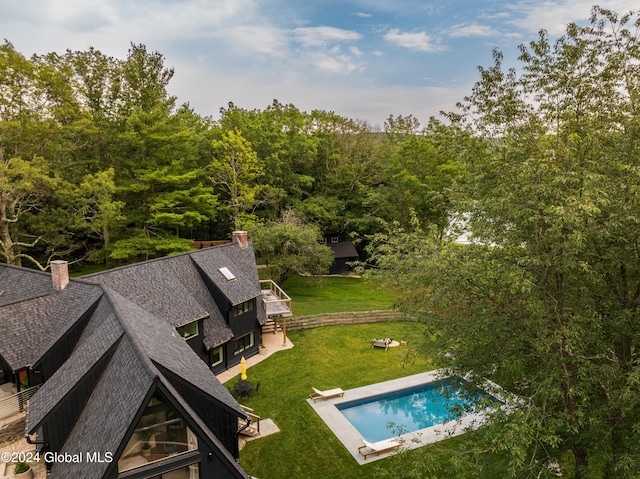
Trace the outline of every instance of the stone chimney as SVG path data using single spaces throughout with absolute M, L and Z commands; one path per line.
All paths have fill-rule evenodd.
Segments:
M 248 235 L 246 231 L 233 231 L 232 234 L 232 238 L 233 242 L 237 241 L 240 245 L 240 247 L 244 249 L 248 246 Z
M 51 275 L 53 287 L 55 290 L 60 291 L 66 287 L 69 282 L 68 266 L 68 262 L 63 260 L 55 260 L 50 263 L 51 269 Z

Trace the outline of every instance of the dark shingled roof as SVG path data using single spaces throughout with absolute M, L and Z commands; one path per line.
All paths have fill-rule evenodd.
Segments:
M 119 344 L 76 422 L 66 442 L 59 452 L 73 454 L 82 453 L 86 451 L 97 452 L 115 452 L 123 441 L 130 426 L 155 380 L 154 376 L 140 359 L 139 354 L 130 338 L 125 336 Z M 91 462 L 84 461 L 80 464 L 68 462 L 57 462 L 52 466 L 51 477 L 58 479 L 82 479 L 102 478 L 109 466 L 109 463 Z
M 214 347 L 232 338 L 232 333 L 209 288 L 213 284 L 234 304 L 262 296 L 252 247 L 243 249 L 236 243 L 226 245 L 133 265 L 88 276 L 80 280 L 72 279 L 62 291 L 53 291 L 49 275 L 22 268 L 0 266 L 0 290 L 5 291 L 0 297 L 0 327 L 11 334 L 0 335 L 0 353 L 13 364 L 29 361 L 21 366 L 32 364 L 47 353 L 80 318 L 89 318 L 75 347 L 67 359 L 30 400 L 28 427 L 30 433 L 40 429 L 61 412 L 60 404 L 86 400 L 60 453 L 115 452 L 127 441 L 127 433 L 153 387 L 164 387 L 201 428 L 240 477 L 247 477 L 229 453 L 175 389 L 165 374 L 171 373 L 201 391 L 212 401 L 239 417 L 247 418 L 246 414 L 209 368 L 177 333 L 175 327 L 203 318 L 205 347 Z M 101 478 L 112 464 L 86 461 L 81 464 L 58 462 L 52 465 L 52 478 Z M 236 281 L 228 282 L 218 270 L 227 266 L 236 276 Z M 258 319 L 262 324 L 266 318 L 262 302 L 258 301 Z M 11 345 L 6 355 L 2 348 Z
M 223 245 L 127 266 L 83 277 L 83 279 L 106 286 L 116 291 L 139 306 L 176 327 L 206 317 L 203 324 L 203 344 L 208 350 L 232 339 L 233 333 L 215 302 L 202 275 L 209 279 L 233 305 L 261 296 L 254 252 L 250 242 L 248 248 L 241 248 L 238 242 Z M 228 282 L 218 269 L 227 266 L 236 277 L 235 281 Z M 266 320 L 265 308 L 258 308 L 258 320 L 262 325 Z
M 112 347 L 120 337 L 124 334 L 124 330 L 117 319 L 115 314 L 106 299 L 102 299 L 98 305 L 90 321 L 93 332 L 85 337 L 67 360 L 49 380 L 45 382 L 34 396 L 30 399 L 28 420 L 30 430 L 35 431 L 43 420 L 56 406 L 96 364 Z
M 48 294 L 54 291 L 51 278 L 49 274 L 42 272 L 0 263 L 0 302 L 0 306 L 7 304 Z M 31 274 L 24 274 L 26 270 Z
M 261 295 L 255 259 L 251 241 L 248 246 L 242 249 L 237 242 L 226 244 L 213 248 L 205 249 L 188 253 L 201 270 L 209 278 L 228 300 L 230 304 L 236 305 Z M 228 281 L 219 270 L 225 267 L 237 278 L 232 281 Z
M 83 279 L 96 282 L 121 294 L 134 303 L 174 326 L 180 326 L 205 317 L 216 307 L 207 291 L 196 269 L 187 255 L 177 255 L 114 269 L 88 276 Z
M 351 242 L 346 241 L 342 241 L 337 243 L 326 243 L 332 249 L 334 254 L 334 258 L 357 258 L 358 256 L 357 251 Z
M 0 350 L 0 354 L 14 371 L 31 365 L 37 359 L 43 337 L 43 334 L 51 328 L 49 314 L 56 300 L 55 295 L 51 294 L 34 298 L 34 299 L 10 304 L 0 308 Z
M 207 366 L 169 324 L 161 321 L 117 293 L 105 290 L 123 326 L 129 335 L 141 349 L 144 356 L 161 365 L 202 391 L 223 403 L 242 417 L 246 415 L 229 392 L 217 379 Z M 158 374 L 157 369 L 153 366 L 154 374 Z
M 65 363 L 31 400 L 27 428 L 32 433 L 39 428 L 42 421 L 111 347 L 115 345 L 115 350 L 68 438 L 60 452 L 74 454 L 85 451 L 115 452 L 126 438 L 126 434 L 154 381 L 159 381 L 172 390 L 170 383 L 155 365 L 156 363 L 168 369 L 211 397 L 212 401 L 221 403 L 241 417 L 247 416 L 236 401 L 168 322 L 162 321 L 116 292 L 103 287 L 105 293 L 85 330 L 79 346 Z M 53 478 L 101 478 L 109 465 L 102 463 L 56 463 L 52 469 Z M 178 393 L 174 397 L 186 408 L 191 410 Z M 211 440 L 220 445 L 212 433 Z M 201 424 L 194 412 L 194 420 Z
M 85 284 L 71 281 L 63 291 L 50 290 L 47 294 L 6 304 L 0 306 L 0 329 L 3 333 L 0 337 L 0 354 L 14 370 L 33 365 L 43 352 L 73 324 L 102 293 L 100 289 L 94 285 Z M 32 270 L 21 269 L 22 275 L 16 275 L 16 270 L 10 270 L 13 277 L 22 276 L 21 284 L 30 284 L 24 278 L 36 278 L 35 284 L 40 281 L 40 273 Z
M 83 315 L 87 314 L 89 309 L 99 300 L 103 293 L 102 289 L 96 285 L 75 280 L 70 282 L 64 290 L 55 293 L 56 300 L 48 314 L 51 327 L 41 333 L 42 339 L 37 357 L 38 359 L 48 351 Z

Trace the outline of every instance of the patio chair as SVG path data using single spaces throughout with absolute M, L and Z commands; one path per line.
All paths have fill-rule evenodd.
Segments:
M 359 453 L 364 456 L 366 461 L 367 456 L 373 454 L 379 455 L 380 453 L 392 450 L 400 446 L 400 443 L 394 438 L 393 438 L 371 443 L 363 439 L 362 438 L 363 445 L 358 448 Z
M 309 396 L 315 402 L 319 399 L 323 399 L 325 400 L 334 397 L 340 396 L 344 396 L 344 392 L 341 388 L 337 388 L 324 391 L 321 391 L 313 387 L 314 393 L 310 393 Z

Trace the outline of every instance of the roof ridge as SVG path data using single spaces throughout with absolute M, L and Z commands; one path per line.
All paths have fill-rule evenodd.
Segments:
M 142 265 L 170 259 L 188 256 L 203 251 L 222 248 L 237 245 L 232 240 L 231 242 L 199 249 L 195 249 L 190 251 L 175 254 L 168 256 L 164 256 L 160 257 L 120 266 L 113 268 L 82 276 L 82 278 L 93 278 L 116 271 L 120 271 Z
M 126 335 L 129 339 L 138 356 L 146 367 L 147 366 L 148 371 L 157 376 L 159 372 L 153 363 L 137 335 L 131 328 L 127 322 L 122 320 L 123 315 L 119 302 L 120 299 L 126 301 L 146 314 L 150 314 L 123 296 L 107 287 L 101 285 L 101 287 L 105 293 L 114 312 L 118 321 L 122 327 Z M 116 300 L 114 302 L 114 296 Z

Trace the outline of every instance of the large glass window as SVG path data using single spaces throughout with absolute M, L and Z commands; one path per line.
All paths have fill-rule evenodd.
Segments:
M 198 321 L 194 321 L 183 326 L 176 328 L 177 331 L 183 339 L 187 340 L 196 336 L 199 334 L 198 325 Z
M 211 351 L 210 355 L 211 365 L 212 367 L 216 366 L 220 364 L 224 361 L 224 350 L 223 346 L 218 346 L 220 347 L 213 348 Z
M 236 340 L 234 344 L 234 354 L 236 355 L 241 353 L 247 349 L 253 347 L 255 343 L 254 340 L 254 332 L 252 332 Z
M 255 309 L 255 298 L 244 302 L 232 307 L 232 317 L 234 317 L 245 313 Z
M 187 426 L 184 421 L 158 391 L 150 400 L 134 430 L 118 463 L 119 472 L 125 471 L 183 453 L 198 449 L 198 438 Z

